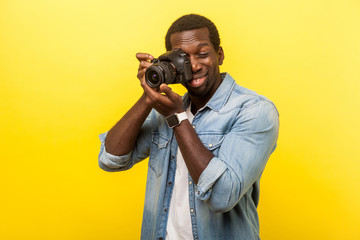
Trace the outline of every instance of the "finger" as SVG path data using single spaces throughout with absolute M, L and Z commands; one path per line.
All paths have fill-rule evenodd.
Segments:
M 138 72 L 137 76 L 140 81 L 141 82 L 145 81 L 144 78 L 145 80 L 144 76 L 146 71 L 145 67 L 144 69 L 139 69 Z
M 140 61 L 139 67 L 139 71 L 141 69 L 150 67 L 152 64 L 151 62 L 144 61 Z
M 142 86 L 144 90 L 153 101 L 156 102 L 160 103 L 161 102 L 164 104 L 170 104 L 172 101 L 168 99 L 170 98 L 167 96 L 162 94 L 162 91 L 158 88 L 153 88 L 149 86 L 145 81 L 144 83 L 143 81 Z
M 178 97 L 178 96 L 179 95 L 172 91 L 172 90 L 169 86 L 163 83 L 163 84 L 160 85 L 160 92 L 165 93 L 166 95 L 170 100 L 174 102 Z
M 144 87 L 144 91 L 147 95 L 150 100 L 152 106 L 156 109 L 165 109 L 171 107 L 173 103 L 168 97 L 161 94 L 154 89 L 153 89 L 149 87 Z
M 146 53 L 138 53 L 137 52 L 136 57 L 139 61 L 149 61 L 155 58 L 151 55 Z

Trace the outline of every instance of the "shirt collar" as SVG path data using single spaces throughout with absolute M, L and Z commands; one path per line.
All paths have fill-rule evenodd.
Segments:
M 215 111 L 219 111 L 226 103 L 235 85 L 235 80 L 227 73 L 221 73 L 221 77 L 224 79 L 214 94 L 211 98 L 205 105 L 203 108 L 199 109 L 199 111 L 200 111 L 206 107 L 208 107 L 213 110 Z M 187 92 L 184 96 L 183 101 L 185 109 L 189 106 L 190 102 L 190 98 L 188 93 Z

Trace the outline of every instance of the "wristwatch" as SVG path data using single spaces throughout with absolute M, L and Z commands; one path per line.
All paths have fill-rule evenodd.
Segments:
M 187 112 L 183 112 L 181 113 L 176 113 L 166 117 L 166 119 L 167 123 L 170 128 L 173 128 L 179 125 L 180 125 L 180 123 L 184 120 L 188 119 L 188 117 L 186 113 Z

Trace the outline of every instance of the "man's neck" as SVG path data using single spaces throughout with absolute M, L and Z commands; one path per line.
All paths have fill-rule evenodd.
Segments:
M 191 104 L 191 111 L 193 114 L 194 115 L 196 114 L 198 110 L 205 106 L 205 104 L 212 98 L 210 97 L 207 99 L 202 98 L 204 97 L 198 97 L 190 96 Z
M 190 110 L 193 115 L 195 115 L 196 114 L 198 109 L 196 108 L 192 102 L 191 103 L 191 109 Z

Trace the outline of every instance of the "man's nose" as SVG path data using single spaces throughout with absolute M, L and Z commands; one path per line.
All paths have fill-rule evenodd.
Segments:
M 190 61 L 191 61 L 192 71 L 194 73 L 198 72 L 201 68 L 201 66 L 199 62 L 195 59 L 192 58 Z

